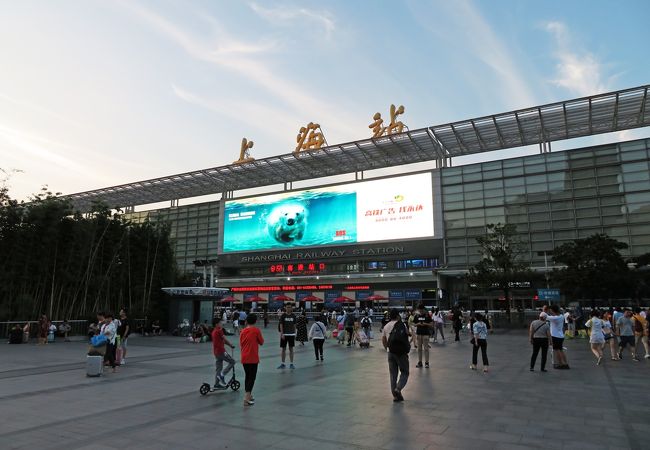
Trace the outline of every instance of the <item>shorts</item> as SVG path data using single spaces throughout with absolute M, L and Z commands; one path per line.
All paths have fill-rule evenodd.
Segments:
M 553 350 L 563 350 L 563 344 L 564 338 L 562 338 L 552 337 L 552 346 Z
M 285 349 L 288 343 L 289 348 L 294 348 L 295 344 L 295 336 L 291 335 L 292 336 L 287 336 L 285 335 L 283 339 L 280 340 L 280 348 Z
M 620 336 L 620 340 L 619 344 L 621 348 L 625 348 L 627 346 L 625 345 L 630 345 L 634 349 L 636 345 L 634 336 L 622 336 L 624 335 Z

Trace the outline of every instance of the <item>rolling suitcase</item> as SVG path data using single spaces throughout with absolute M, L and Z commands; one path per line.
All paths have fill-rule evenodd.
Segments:
M 103 369 L 103 364 L 104 356 L 95 356 L 87 355 L 86 371 L 88 377 L 98 377 L 102 375 Z

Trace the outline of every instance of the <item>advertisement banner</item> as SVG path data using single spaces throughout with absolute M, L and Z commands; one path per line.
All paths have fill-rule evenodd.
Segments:
M 431 174 L 423 173 L 391 179 L 384 179 L 227 201 L 224 206 L 223 244 L 222 252 L 226 253 L 334 245 L 429 237 L 434 235 L 432 187 Z
M 552 288 L 550 289 L 537 289 L 539 301 L 561 301 L 560 289 Z

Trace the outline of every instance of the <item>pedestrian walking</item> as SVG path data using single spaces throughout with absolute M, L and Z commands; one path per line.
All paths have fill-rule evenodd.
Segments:
M 438 342 L 438 334 L 439 332 L 443 342 L 445 341 L 444 330 L 444 313 L 437 308 L 434 311 L 432 318 L 434 323 L 433 338 L 433 342 L 436 343 Z
M 635 350 L 638 350 L 639 344 L 643 344 L 642 345 L 645 351 L 644 358 L 650 359 L 650 352 L 648 340 L 648 336 L 646 331 L 647 325 L 647 321 L 645 315 L 639 307 L 634 308 L 633 321 L 635 340 Z
M 488 331 L 487 326 L 484 321 L 483 315 L 480 313 L 476 313 L 474 317 L 475 321 L 472 327 L 472 332 L 473 336 L 472 341 L 473 345 L 472 352 L 472 363 L 470 367 L 472 370 L 476 370 L 477 366 L 478 352 L 480 347 L 483 366 L 483 372 L 487 374 L 489 365 L 487 354 L 487 339 Z
M 130 321 L 127 316 L 127 312 L 125 308 L 120 309 L 120 324 L 117 330 L 118 335 L 120 339 L 121 356 L 120 361 L 118 361 L 120 365 L 126 365 L 126 360 L 128 344 L 128 338 L 131 332 L 131 325 Z
M 109 312 L 104 314 L 98 314 L 98 320 L 100 317 L 103 321 L 100 330 L 100 334 L 105 335 L 108 341 L 107 344 L 104 359 L 111 367 L 113 372 L 117 372 L 115 357 L 116 351 L 116 340 L 117 332 L 115 324 L 113 321 L 113 314 Z
M 355 319 L 354 314 L 349 309 L 346 314 L 344 319 L 345 329 L 348 339 L 347 347 L 351 346 L 354 333 Z
M 548 348 L 551 341 L 550 327 L 547 321 L 547 313 L 542 312 L 537 320 L 534 320 L 531 324 L 529 330 L 529 340 L 533 348 L 530 364 L 530 372 L 534 371 L 536 360 L 541 349 L 541 372 L 546 372 L 545 366 L 546 367 Z
M 304 346 L 304 344 L 308 339 L 307 322 L 307 318 L 304 311 L 301 311 L 296 320 L 296 340 Z
M 460 338 L 459 334 L 462 327 L 462 314 L 458 307 L 456 307 L 451 311 L 453 329 L 455 334 L 455 338 L 454 341 L 456 342 L 460 342 Z
M 388 354 L 388 362 L 390 381 L 390 387 L 394 402 L 405 401 L 402 392 L 407 383 L 409 375 L 409 359 L 408 357 L 410 350 L 409 336 L 410 332 L 407 325 L 402 321 L 398 312 L 395 308 L 390 311 L 390 321 L 384 326 L 382 334 L 382 343 Z
M 286 306 L 285 312 L 280 317 L 278 327 L 280 334 L 281 358 L 281 363 L 278 367 L 278 369 L 285 369 L 286 352 L 287 346 L 289 347 L 290 369 L 294 369 L 294 352 L 296 333 L 296 317 L 293 313 L 293 305 L 289 302 Z
M 624 315 L 617 320 L 616 325 L 616 333 L 619 339 L 619 349 L 618 358 L 622 360 L 623 354 L 623 350 L 629 345 L 632 357 L 632 360 L 638 362 L 639 360 L 636 353 L 635 337 L 633 328 L 632 311 L 630 310 L 625 310 Z
M 49 321 L 46 315 L 42 314 L 38 322 L 38 345 L 47 345 L 47 338 L 49 331 Z
M 264 328 L 266 329 L 268 327 L 269 321 L 268 311 L 265 309 L 263 312 L 263 316 Z
M 326 319 L 322 317 L 318 317 L 312 325 L 309 331 L 309 339 L 311 339 L 313 343 L 316 361 L 324 361 L 323 352 L 323 348 L 326 337 L 326 328 L 325 323 Z
M 619 360 L 618 355 L 617 345 L 617 341 L 616 336 L 614 332 L 615 325 L 613 321 L 613 314 L 609 311 L 604 313 L 603 317 L 603 321 L 605 344 L 603 347 L 603 351 L 608 342 L 609 347 L 611 359 L 615 361 Z
M 564 336 L 564 325 L 565 319 L 557 304 L 553 304 L 549 308 L 550 313 L 547 317 L 547 321 L 549 322 L 552 341 L 554 364 L 554 369 L 566 370 L 570 369 L 566 355 L 563 349 Z
M 429 368 L 429 339 L 433 325 L 433 320 L 426 311 L 423 303 L 419 303 L 417 312 L 414 316 L 413 322 L 415 327 L 418 358 L 417 368 L 422 368 L 422 357 L 424 352 L 425 364 L 425 368 Z
M 256 378 L 259 362 L 259 346 L 264 345 L 264 339 L 260 330 L 255 325 L 258 316 L 254 313 L 249 313 L 246 319 L 246 327 L 241 331 L 240 336 L 241 361 L 244 369 L 245 377 L 245 389 L 244 406 L 254 406 L 255 400 L 252 394 Z
M 591 318 L 585 323 L 585 327 L 590 330 L 590 344 L 592 353 L 595 355 L 597 360 L 596 365 L 600 365 L 603 358 L 603 347 L 605 343 L 604 325 L 602 320 L 600 318 L 600 312 L 596 310 L 591 310 Z
M 221 320 L 218 318 L 214 318 L 213 323 L 214 328 L 211 333 L 213 348 L 213 354 L 215 358 L 215 381 L 214 388 L 225 387 L 227 384 L 225 380 L 225 375 L 234 367 L 235 361 L 232 357 L 225 352 L 225 345 L 228 345 L 232 349 L 236 348 L 232 345 L 225 336 Z M 225 370 L 223 366 L 224 361 L 228 363 Z

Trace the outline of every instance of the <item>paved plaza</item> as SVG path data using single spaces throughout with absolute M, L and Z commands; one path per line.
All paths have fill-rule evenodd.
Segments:
M 296 370 L 276 370 L 279 360 L 278 336 L 272 323 L 264 333 L 268 343 L 261 349 L 261 362 L 255 391 L 256 405 L 244 408 L 242 404 L 243 392 L 221 391 L 202 397 L 197 390 L 203 381 L 214 382 L 211 344 L 190 344 L 177 337 L 131 338 L 127 365 L 116 374 L 106 373 L 102 378 L 85 377 L 85 346 L 83 342 L 57 343 L 43 347 L 32 345 L 0 345 L 0 447 L 4 449 L 161 449 L 224 448 L 233 449 L 419 449 L 458 448 L 491 449 L 538 448 L 558 449 L 649 448 L 650 396 L 647 391 L 650 361 L 633 362 L 629 358 L 597 367 L 585 341 L 567 342 L 571 371 L 528 372 L 530 348 L 523 332 L 503 332 L 490 336 L 488 352 L 492 368 L 489 374 L 469 370 L 471 347 L 468 342 L 432 345 L 432 369 L 416 369 L 412 352 L 410 380 L 404 392 L 406 402 L 394 404 L 388 388 L 386 356 L 377 338 L 369 350 L 342 347 L 330 339 L 325 346 L 325 364 L 315 363 L 311 343 L 297 349 Z M 238 365 L 237 374 L 243 383 L 243 372 Z

